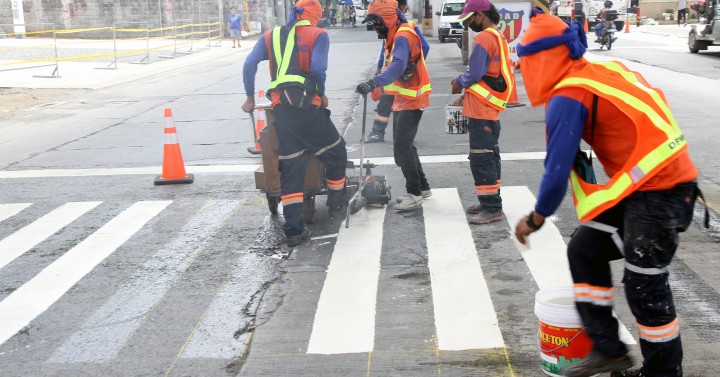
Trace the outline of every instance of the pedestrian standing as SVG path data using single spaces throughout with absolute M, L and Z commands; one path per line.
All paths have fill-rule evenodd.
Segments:
M 695 182 L 698 172 L 689 155 L 687 142 L 673 116 L 662 92 L 652 86 L 639 74 L 614 61 L 591 63 L 583 58 L 587 43 L 583 27 L 578 23 L 569 24 L 536 8 L 531 14 L 530 23 L 517 50 L 528 97 L 533 106 L 546 105 L 546 125 L 547 153 L 544 172 L 534 210 L 517 224 L 514 236 L 524 244 L 528 235 L 542 227 L 546 218 L 556 212 L 570 181 L 577 215 L 582 223 L 572 235 L 567 251 L 574 288 L 575 302 L 585 330 L 593 342 L 592 352 L 581 361 L 562 368 L 565 376 L 590 376 L 605 372 L 613 372 L 612 376 L 682 376 L 682 348 L 678 321 L 668 278 L 668 267 L 678 247 L 678 233 L 683 232 L 692 222 L 694 203 L 699 191 Z M 641 369 L 627 371 L 633 364 L 625 344 L 618 337 L 618 322 L 613 316 L 613 286 L 609 261 L 623 258 L 625 263 L 623 281 L 628 304 L 637 321 L 641 349 L 644 360 Z M 581 138 L 589 144 L 610 179 L 606 184 L 596 184 L 581 176 L 580 170 L 571 169 L 578 154 Z
M 350 5 L 349 16 L 349 20 L 353 27 L 354 29 L 356 26 L 356 13 L 354 5 L 352 5 L 351 7 Z
M 466 209 L 466 213 L 473 215 L 468 221 L 472 224 L 484 224 L 498 221 L 504 218 L 500 193 L 501 179 L 501 166 L 499 144 L 501 126 L 498 113 L 504 111 L 514 86 L 514 77 L 511 64 L 509 46 L 503 35 L 495 29 L 501 17 L 495 6 L 487 0 L 467 0 L 463 12 L 457 21 L 476 32 L 473 48 L 466 71 L 451 82 L 453 94 L 465 90 L 462 114 L 468 118 L 469 143 L 470 147 L 469 157 L 478 203 Z
M 236 8 L 232 8 L 230 14 L 228 18 L 228 32 L 232 38 L 233 44 L 232 48 L 236 48 L 236 43 L 238 48 L 240 47 L 240 40 L 242 16 L 238 14 Z
M 279 146 L 279 165 L 281 180 L 281 199 L 285 221 L 284 228 L 288 246 L 297 246 L 311 234 L 305 226 L 302 214 L 304 195 L 304 179 L 310 152 L 324 164 L 328 187 L 327 204 L 331 212 L 338 212 L 346 203 L 345 172 L 347 161 L 345 143 L 330 118 L 325 88 L 329 43 L 329 39 L 325 30 L 316 26 L 323 15 L 319 0 L 298 0 L 292 10 L 287 25 L 266 32 L 261 36 L 244 64 L 243 77 L 247 99 L 242 106 L 243 111 L 250 112 L 254 109 L 254 83 L 258 64 L 264 60 L 269 60 L 271 82 L 268 89 Z
M 677 18 L 678 26 L 680 26 L 682 19 L 683 26 L 687 26 L 687 0 L 678 0 L 677 3 Z
M 386 93 L 380 88 L 378 88 L 381 94 L 376 109 L 376 114 L 371 131 L 365 141 L 366 143 L 383 142 L 385 133 L 392 110 L 394 96 Z M 429 51 L 429 45 L 423 36 L 421 30 L 415 22 L 406 19 L 409 26 L 413 28 L 418 36 L 421 40 L 422 49 L 424 58 L 427 58 Z M 383 67 L 388 63 L 385 52 L 385 42 L 383 41 L 378 58 L 375 76 L 379 75 L 382 71 Z M 407 0 L 398 0 L 398 8 L 402 14 L 406 14 L 407 4 Z
M 371 79 L 357 86 L 356 91 L 364 96 L 370 93 L 378 86 L 384 87 L 385 92 L 395 96 L 393 104 L 393 145 L 395 162 L 401 169 L 405 179 L 407 195 L 394 208 L 399 211 L 407 211 L 421 208 L 424 193 L 426 198 L 431 195 L 430 187 L 423 171 L 414 141 L 424 109 L 430 105 L 429 95 L 431 91 L 430 79 L 424 62 L 421 39 L 412 27 L 411 27 L 398 16 L 397 0 L 375 0 L 368 6 L 368 14 L 363 23 L 371 22 L 375 31 L 381 39 L 385 39 L 385 53 L 389 62 L 385 70 Z

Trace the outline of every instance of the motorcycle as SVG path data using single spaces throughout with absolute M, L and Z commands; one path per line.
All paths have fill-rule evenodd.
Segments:
M 617 37 L 614 36 L 616 31 L 615 23 L 614 21 L 618 18 L 617 11 L 613 10 L 606 10 L 604 16 L 603 22 L 604 26 L 602 34 L 599 39 L 600 40 L 595 42 L 600 44 L 601 51 L 606 46 L 608 51 L 612 48 L 612 44 L 616 41 Z

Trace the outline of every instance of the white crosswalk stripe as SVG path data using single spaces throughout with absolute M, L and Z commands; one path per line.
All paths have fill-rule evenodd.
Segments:
M 0 222 L 13 216 L 17 214 L 24 209 L 30 206 L 32 203 L 12 203 L 8 204 L 0 204 Z

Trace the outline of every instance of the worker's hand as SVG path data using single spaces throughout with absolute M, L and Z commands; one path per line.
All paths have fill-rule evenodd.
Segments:
M 462 106 L 464 98 L 462 96 L 458 98 L 450 105 L 455 106 Z
M 375 83 L 373 79 L 371 79 L 367 81 L 360 84 L 356 87 L 356 92 L 362 95 L 365 95 L 373 91 L 377 85 Z
M 253 96 L 248 96 L 245 102 L 242 106 L 242 110 L 247 113 L 251 113 L 253 110 L 255 106 L 255 101 Z
M 452 89 L 451 93 L 454 94 L 460 94 L 462 91 L 462 87 L 458 86 L 455 78 L 451 82 Z
M 324 95 L 322 96 L 321 97 L 321 107 L 327 108 L 328 106 L 328 97 Z
M 528 236 L 532 233 L 540 229 L 544 223 L 545 219 L 543 216 L 539 215 L 533 211 L 529 215 L 522 217 L 516 226 L 515 231 L 515 236 L 518 241 L 522 244 L 526 244 Z

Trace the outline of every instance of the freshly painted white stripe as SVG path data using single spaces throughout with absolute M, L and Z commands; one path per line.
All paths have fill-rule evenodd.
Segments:
M 499 327 L 498 321 L 483 274 L 472 235 L 456 188 L 433 189 L 433 197 L 423 203 L 426 239 L 428 251 L 428 265 L 430 272 L 437 338 L 440 350 L 458 350 L 496 348 L 505 346 Z
M 50 358 L 50 362 L 104 362 L 113 359 L 128 340 L 142 324 L 147 313 L 166 293 L 181 274 L 189 267 L 192 262 L 205 248 L 207 243 L 217 232 L 238 205 L 239 201 L 219 200 L 212 201 L 201 209 L 182 229 L 179 235 L 167 244 L 151 258 L 84 324 L 82 328 L 66 341 Z
M 540 289 L 563 286 L 573 286 L 567 255 L 567 246 L 555 224 L 548 218 L 542 228 L 530 235 L 526 247 L 515 241 L 537 285 Z M 526 186 L 503 186 L 501 194 L 503 198 L 503 209 L 511 229 L 510 235 L 514 239 L 514 230 L 517 223 L 534 208 L 536 200 L 534 196 Z M 621 321 L 619 331 L 621 340 L 627 344 L 636 344 L 635 340 Z
M 163 168 L 159 166 L 151 166 L 149 167 L 119 168 L 64 169 L 32 170 L 0 171 L 0 179 L 39 178 L 64 177 L 104 176 L 123 175 L 157 175 Z M 210 173 L 237 173 L 254 172 L 261 164 L 239 164 L 237 165 L 218 165 L 186 166 L 186 171 L 193 174 Z M 448 155 L 420 156 L 421 163 L 440 163 L 467 162 L 467 154 Z M 506 161 L 529 160 L 543 160 L 546 152 L 521 152 L 519 153 L 501 153 L 502 160 Z M 394 157 L 378 157 L 370 159 L 372 163 L 379 165 L 395 165 Z M 359 164 L 359 159 L 354 159 L 355 164 Z
M 107 176 L 122 175 L 158 175 L 162 170 L 162 166 L 151 166 L 149 167 L 121 168 L 102 168 L 80 169 L 59 169 L 35 170 L 0 171 L 0 179 L 39 178 L 68 177 Z M 248 164 L 246 165 L 219 165 L 197 166 L 186 166 L 186 172 L 195 174 L 202 173 L 240 173 L 253 172 L 261 165 L 257 164 Z
M 331 354 L 371 352 L 374 346 L 376 299 L 378 284 L 384 220 L 386 209 L 368 208 L 353 215 L 351 228 L 341 227 L 320 297 L 308 346 L 307 353 L 316 354 Z
M 24 209 L 30 206 L 33 203 L 10 203 L 8 204 L 0 204 L 0 222 L 17 214 Z
M 330 234 L 321 236 L 311 237 L 311 240 L 316 240 L 332 238 L 336 238 L 338 235 L 338 233 L 334 233 L 336 234 Z
M 144 201 L 135 203 L 55 261 L 30 280 L 4 299 L 0 304 L 0 344 L 5 342 L 47 309 L 69 289 L 138 231 L 148 221 L 169 205 L 172 201 Z
M 0 241 L 0 269 L 28 251 L 43 240 L 57 232 L 79 217 L 102 203 L 100 202 L 70 202 L 61 206 Z

